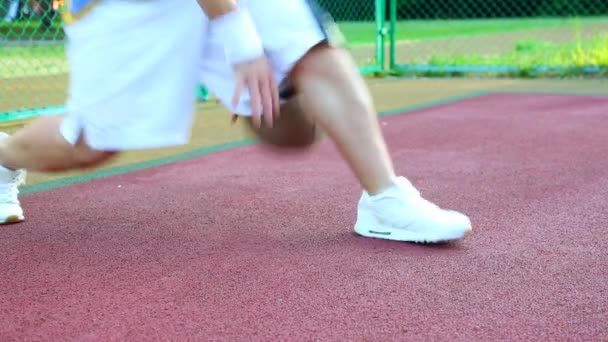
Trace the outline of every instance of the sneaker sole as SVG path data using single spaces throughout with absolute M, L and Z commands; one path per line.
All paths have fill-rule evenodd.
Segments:
M 359 235 L 364 237 L 395 241 L 415 243 L 418 244 L 443 244 L 463 239 L 468 234 L 473 230 L 470 228 L 464 228 L 460 231 L 452 232 L 449 234 L 443 234 L 440 236 L 430 236 L 426 234 L 421 234 L 400 229 L 363 229 L 355 226 L 354 232 Z
M 12 215 L 10 216 L 9 216 L 1 223 L 0 224 L 12 224 L 19 223 L 24 221 L 24 216 Z

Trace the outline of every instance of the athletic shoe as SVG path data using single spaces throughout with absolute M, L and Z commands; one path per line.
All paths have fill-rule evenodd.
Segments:
M 24 214 L 18 198 L 19 190 L 19 186 L 25 183 L 26 178 L 26 174 L 25 170 L 10 170 L 0 165 L 0 224 L 17 223 L 24 220 Z M 0 133 L 0 139 L 7 137 L 5 133 Z
M 395 184 L 390 188 L 379 194 L 371 196 L 364 191 L 358 205 L 357 221 L 354 229 L 357 234 L 367 237 L 390 240 L 419 243 L 443 243 L 461 239 L 472 230 L 470 219 L 465 215 L 455 211 L 442 209 L 421 196 L 419 191 L 405 178 L 400 177 L 395 180 Z

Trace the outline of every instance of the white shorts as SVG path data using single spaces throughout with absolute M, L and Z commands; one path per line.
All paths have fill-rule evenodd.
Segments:
M 230 104 L 234 88 L 234 80 L 231 67 L 225 58 L 220 36 L 215 38 L 207 32 L 208 20 L 195 0 L 101 0 L 89 13 L 65 27 L 68 39 L 67 52 L 70 65 L 70 93 L 68 101 L 68 114 L 62 122 L 61 131 L 67 141 L 74 144 L 84 132 L 88 146 L 100 150 L 126 150 L 163 147 L 183 144 L 189 141 L 196 99 L 196 87 L 201 82 L 232 112 L 242 115 L 250 115 L 249 98 L 246 92 L 235 109 Z M 309 49 L 328 38 L 317 14 L 305 0 L 249 0 L 246 4 L 253 17 L 278 81 L 282 82 L 292 67 Z

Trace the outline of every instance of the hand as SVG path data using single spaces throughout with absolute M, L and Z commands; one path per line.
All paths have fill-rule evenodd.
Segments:
M 238 64 L 234 66 L 236 78 L 236 85 L 233 98 L 233 105 L 235 108 L 238 104 L 244 87 L 247 87 L 251 98 L 252 120 L 254 125 L 259 128 L 262 123 L 262 115 L 264 123 L 269 127 L 273 127 L 274 118 L 278 116 L 280 111 L 279 92 L 278 86 L 274 77 L 272 68 L 265 56 L 263 56 L 254 60 Z

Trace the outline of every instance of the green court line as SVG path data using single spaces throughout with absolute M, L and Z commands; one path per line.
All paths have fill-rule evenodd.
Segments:
M 56 116 L 65 114 L 66 110 L 66 106 L 52 106 L 39 109 L 35 109 L 16 111 L 12 111 L 0 113 L 0 122 L 7 122 L 21 120 L 29 119 L 42 116 Z
M 452 103 L 481 96 L 486 95 L 492 93 L 487 91 L 474 91 L 460 95 L 448 97 L 442 99 L 425 102 L 420 104 L 403 107 L 392 110 L 380 112 L 379 117 L 388 116 L 399 114 L 403 114 L 415 111 Z
M 28 194 L 46 191 L 79 183 L 125 174 L 150 168 L 164 165 L 226 150 L 254 144 L 257 141 L 253 139 L 246 139 L 238 141 L 196 149 L 186 152 L 156 159 L 122 165 L 104 169 L 100 169 L 89 173 L 66 177 L 46 182 L 39 183 L 23 187 L 21 194 Z
M 178 162 L 203 156 L 218 152 L 251 145 L 258 143 L 258 139 L 245 139 L 237 141 L 195 149 L 190 151 L 156 159 L 113 167 L 73 176 L 66 177 L 46 182 L 25 186 L 21 191 L 22 194 L 30 194 L 47 191 L 75 184 L 113 176 L 121 175 L 146 169 Z M 477 91 L 427 102 L 415 105 L 407 106 L 379 113 L 379 117 L 410 113 L 419 110 L 452 103 L 485 95 L 497 93 L 510 93 L 507 91 Z M 588 94 L 570 94 L 573 95 L 590 95 Z M 559 95 L 569 95 L 567 94 L 556 94 Z

